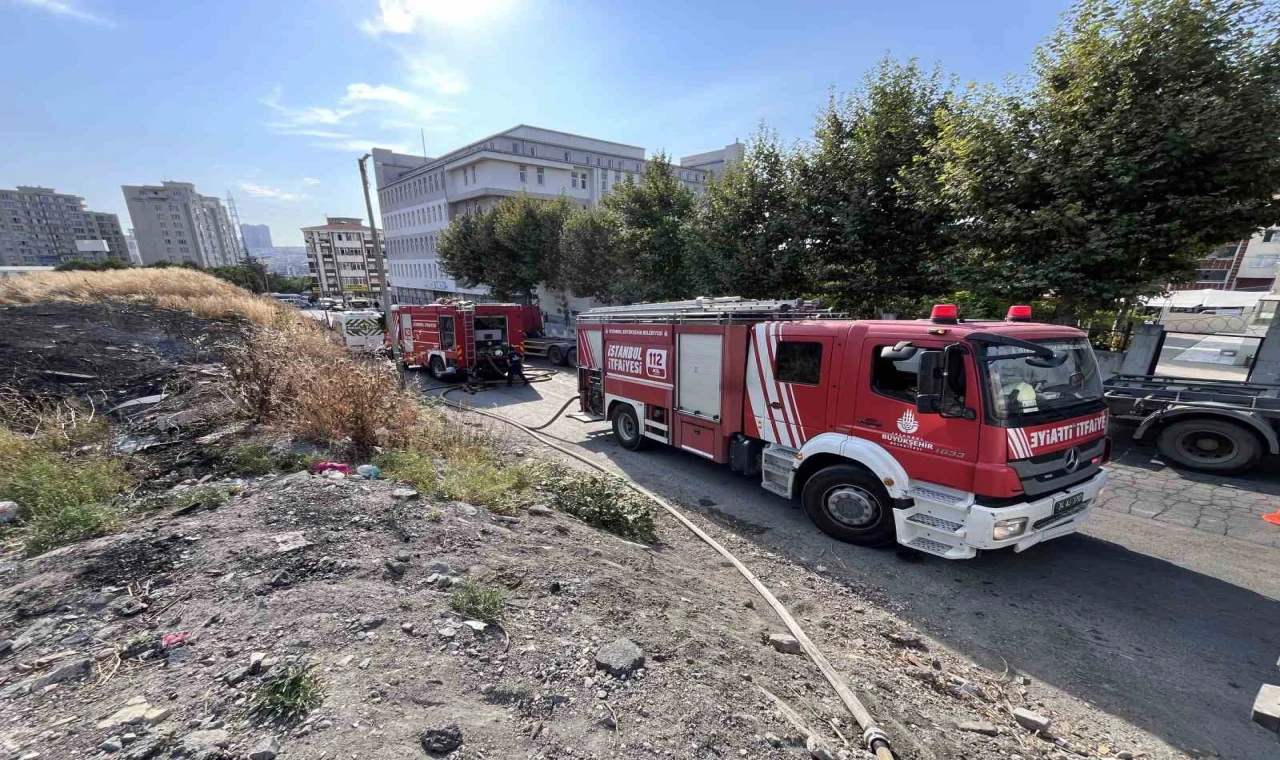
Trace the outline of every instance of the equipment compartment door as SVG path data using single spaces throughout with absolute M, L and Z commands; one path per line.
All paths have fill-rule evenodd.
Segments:
M 676 402 L 678 411 L 716 421 L 720 421 L 721 411 L 723 334 L 686 334 L 677 335 L 678 359 L 676 367 L 678 373 Z

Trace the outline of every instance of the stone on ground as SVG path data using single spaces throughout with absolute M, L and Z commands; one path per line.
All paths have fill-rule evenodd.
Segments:
M 625 677 L 644 665 L 645 657 L 642 649 L 629 639 L 620 638 L 601 648 L 596 657 L 596 666 L 607 671 L 611 675 L 618 677 Z

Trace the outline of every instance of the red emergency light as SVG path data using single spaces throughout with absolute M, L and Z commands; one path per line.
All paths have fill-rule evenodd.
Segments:
M 947 324 L 955 324 L 958 320 L 958 310 L 956 304 L 937 304 L 932 307 L 930 320 L 936 323 Z
M 1013 322 L 1030 322 L 1032 319 L 1032 308 L 1028 305 L 1011 305 L 1007 313 L 1006 321 Z

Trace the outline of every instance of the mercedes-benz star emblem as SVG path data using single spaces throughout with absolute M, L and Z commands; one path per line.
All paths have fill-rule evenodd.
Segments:
M 1065 458 L 1065 468 L 1068 473 L 1074 473 L 1077 469 L 1079 465 L 1080 453 L 1078 448 L 1074 447 L 1067 451 Z

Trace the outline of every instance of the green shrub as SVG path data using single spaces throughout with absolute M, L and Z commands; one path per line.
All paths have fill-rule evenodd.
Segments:
M 555 507 L 576 517 L 588 524 L 628 539 L 650 541 L 656 537 L 652 511 L 648 501 L 627 487 L 616 477 L 574 471 L 558 463 L 550 463 L 542 467 L 543 484 L 551 493 Z
M 451 607 L 457 612 L 465 617 L 491 623 L 496 622 L 500 618 L 505 602 L 505 591 L 498 587 L 490 586 L 468 579 L 455 585 L 450 598 Z
M 435 493 L 439 479 L 434 457 L 417 450 L 413 451 L 389 451 L 379 455 L 373 459 L 373 464 L 381 468 L 384 475 L 410 484 L 423 493 Z
M 119 526 L 120 512 L 112 503 L 117 495 L 133 485 L 133 480 L 119 459 L 99 455 L 69 458 L 6 431 L 0 431 L 0 500 L 11 500 L 19 505 L 18 519 L 24 531 L 27 552 L 38 553 L 60 545 L 111 532 Z
M 176 510 L 193 509 L 210 509 L 222 505 L 230 496 L 230 491 L 224 487 L 209 485 L 188 488 L 162 498 L 161 508 Z
M 322 460 L 318 456 L 300 454 L 292 451 L 284 451 L 273 454 L 273 462 L 276 469 L 283 473 L 291 473 L 309 469 L 314 464 Z
M 269 474 L 273 469 L 273 464 L 270 447 L 262 444 L 242 444 L 233 448 L 227 461 L 233 472 L 242 476 L 255 477 Z
M 250 711 L 280 722 L 296 721 L 320 705 L 324 698 L 322 679 L 315 672 L 316 664 L 288 663 L 276 667 L 265 680 L 253 690 L 248 703 Z

